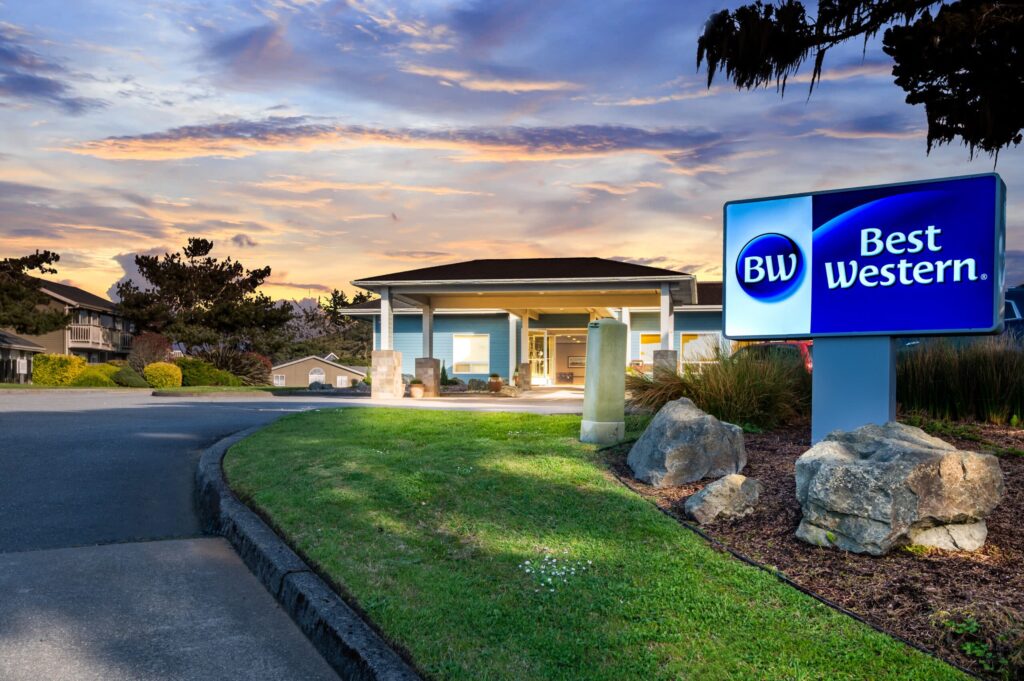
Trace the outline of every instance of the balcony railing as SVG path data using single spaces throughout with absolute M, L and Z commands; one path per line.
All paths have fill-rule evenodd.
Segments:
M 68 326 L 68 335 L 69 345 L 97 348 L 119 351 L 129 351 L 132 344 L 132 334 L 118 330 L 96 325 L 73 324 Z

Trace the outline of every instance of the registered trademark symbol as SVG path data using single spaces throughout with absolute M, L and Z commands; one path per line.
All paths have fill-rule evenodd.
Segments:
M 988 275 L 984 273 L 980 275 L 981 280 L 985 281 L 986 280 L 988 279 Z

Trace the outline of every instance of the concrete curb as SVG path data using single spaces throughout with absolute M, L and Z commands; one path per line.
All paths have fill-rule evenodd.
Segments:
M 342 679 L 374 681 L 422 681 L 421 677 L 276 534 L 264 521 L 237 498 L 227 485 L 222 468 L 223 457 L 231 446 L 258 430 L 263 426 L 248 429 L 222 439 L 202 454 L 196 471 L 197 497 L 200 517 L 204 531 L 226 537 L 252 572 L 265 586 Z

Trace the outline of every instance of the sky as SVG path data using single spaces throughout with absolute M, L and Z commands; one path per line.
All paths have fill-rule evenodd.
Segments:
M 821 83 L 808 98 L 808 69 L 790 79 L 783 98 L 775 88 L 746 92 L 721 81 L 709 89 L 695 58 L 697 36 L 710 13 L 739 3 L 666 0 L 504 0 L 380 3 L 369 0 L 103 1 L 0 1 L 0 258 L 48 249 L 61 254 L 57 279 L 103 294 L 134 272 L 133 255 L 180 250 L 190 235 L 212 239 L 217 257 L 231 256 L 249 267 L 272 266 L 265 292 L 280 300 L 316 297 L 361 277 L 475 258 L 574 256 L 609 257 L 696 273 L 701 280 L 721 279 L 722 203 L 735 199 L 992 171 L 993 160 L 954 145 L 926 152 L 924 110 L 906 104 L 877 41 L 829 52 Z M 1024 280 L 1024 148 L 1004 150 L 996 169 L 1008 184 L 1008 281 Z

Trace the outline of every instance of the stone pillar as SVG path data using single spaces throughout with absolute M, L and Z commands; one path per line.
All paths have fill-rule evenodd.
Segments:
M 440 360 L 432 357 L 415 358 L 415 376 L 422 382 L 424 389 L 424 397 L 437 397 L 441 395 L 440 374 Z
M 519 364 L 518 375 L 518 380 L 517 387 L 522 391 L 526 391 L 531 389 L 531 366 L 529 362 L 524 362 Z
M 675 374 L 678 372 L 678 352 L 674 350 L 655 350 L 653 353 L 653 373 L 655 377 L 664 372 Z
M 400 398 L 404 397 L 405 388 L 402 378 L 402 352 L 393 350 L 373 350 L 372 355 L 371 380 L 371 399 L 380 399 Z

